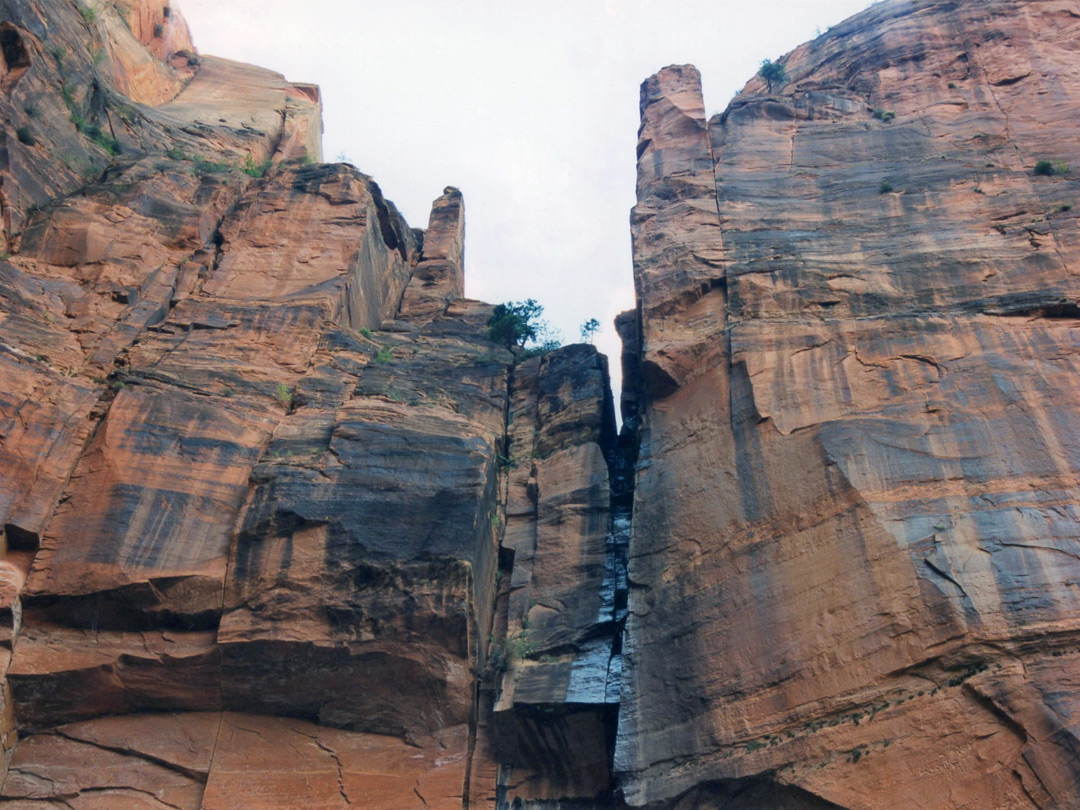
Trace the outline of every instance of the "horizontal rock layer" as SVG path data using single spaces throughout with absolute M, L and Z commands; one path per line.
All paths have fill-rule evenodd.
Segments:
M 371 808 L 461 808 L 461 785 L 468 761 L 464 755 L 468 730 L 464 725 L 446 730 L 419 749 L 393 737 L 343 732 L 295 719 L 225 712 L 132 714 L 65 725 L 25 738 L 13 758 L 4 791 L 4 805 L 19 810 L 41 810 L 59 805 L 91 809 L 172 807 L 184 810 L 239 810 L 252 807 L 286 809 L 301 806 L 329 810 L 359 805 Z

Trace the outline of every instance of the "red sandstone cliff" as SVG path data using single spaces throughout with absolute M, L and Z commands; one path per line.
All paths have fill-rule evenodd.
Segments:
M 605 359 L 575 345 L 523 362 L 487 338 L 488 305 L 463 298 L 465 202 L 452 186 L 434 203 L 426 230 L 410 228 L 371 177 L 320 160 L 319 91 L 268 71 L 196 54 L 178 9 L 160 0 L 123 0 L 98 6 L 31 0 L 0 5 L 0 208 L 5 255 L 0 262 L 0 801 L 12 810 L 387 808 L 941 809 L 1080 808 L 1077 726 L 1080 539 L 1077 499 L 1077 184 L 1075 127 L 1080 9 L 1075 0 L 881 3 L 785 58 L 791 80 L 771 95 L 754 79 L 724 114 L 706 123 L 696 69 L 670 66 L 643 84 L 638 197 L 632 220 L 638 308 L 617 320 L 624 342 L 624 433 L 616 440 Z
M 1080 808 L 1080 619 L 1080 528 L 1077 357 L 1080 174 L 1072 167 L 1039 177 L 1037 162 L 1077 163 L 1079 3 L 1056 0 L 983 2 L 884 2 L 784 58 L 791 81 L 772 94 L 755 78 L 723 115 L 704 121 L 698 73 L 690 66 L 665 68 L 642 86 L 638 200 L 633 223 L 640 345 L 641 458 L 636 482 L 623 691 L 616 765 L 629 804 L 684 808 Z
M 488 305 L 463 299 L 464 205 L 460 191 L 447 187 L 424 231 L 410 228 L 372 180 L 346 165 L 320 165 L 320 93 L 265 70 L 196 54 L 178 9 L 158 0 L 128 0 L 98 6 L 33 0 L 4 10 L 0 172 L 4 254 L 0 269 L 0 503 L 3 645 L 0 649 L 0 802 L 14 810 L 36 808 L 443 808 L 491 805 L 497 795 L 593 795 L 611 782 L 606 736 L 614 709 L 603 688 L 615 636 L 611 607 L 600 594 L 607 559 L 608 465 L 614 420 L 605 364 L 591 347 L 571 347 L 522 364 L 487 338 Z M 534 702 L 593 733 L 587 780 L 515 763 L 513 786 L 498 767 L 526 736 L 515 715 Z M 521 685 L 504 673 L 530 671 Z

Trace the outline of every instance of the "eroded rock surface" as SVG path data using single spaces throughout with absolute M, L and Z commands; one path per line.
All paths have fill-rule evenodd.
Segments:
M 451 186 L 434 202 L 427 231 L 411 229 L 374 181 L 347 165 L 321 165 L 319 91 L 262 69 L 196 54 L 179 10 L 160 0 L 121 0 L 100 7 L 32 0 L 4 16 L 0 99 L 8 148 L 0 153 L 4 259 L 0 261 L 0 525 L 4 551 L 0 567 L 0 802 L 14 808 L 393 808 L 492 806 L 525 795 L 554 801 L 609 792 L 617 651 L 608 542 L 608 452 L 614 432 L 606 365 L 591 347 L 567 348 L 514 374 L 514 354 L 487 338 L 490 305 L 464 298 L 464 198 Z M 539 599 L 548 615 L 534 617 L 539 639 L 526 690 L 505 686 L 510 731 L 495 735 L 495 698 L 506 663 L 507 571 L 516 547 L 504 538 L 509 451 L 544 482 L 532 526 L 542 542 L 522 551 L 513 600 L 516 631 Z M 542 752 L 560 767 L 508 759 L 528 733 L 514 728 L 534 702 L 590 734 L 570 747 L 551 737 Z M 534 430 L 508 445 L 507 424 L 512 396 L 532 402 Z
M 568 799 L 588 800 L 610 791 L 611 731 L 619 702 L 618 597 L 625 595 L 624 562 L 612 546 L 612 487 L 609 460 L 614 453 L 614 420 L 606 360 L 589 346 L 573 346 L 519 364 L 514 368 L 506 457 L 506 526 L 502 542 L 504 563 L 492 667 L 497 675 L 492 733 L 496 760 L 504 765 L 498 785 L 504 803 Z
M 179 9 L 163 0 L 118 0 L 114 3 L 85 4 L 50 0 L 5 3 L 0 24 L 0 113 L 4 122 L 4 147 L 0 152 L 0 233 L 6 253 L 16 249 L 29 217 L 36 209 L 101 177 L 117 156 L 153 153 L 195 160 L 201 169 L 220 164 L 257 166 L 292 158 L 321 159 L 321 107 L 316 86 L 290 83 L 273 71 L 197 54 Z
M 1053 808 L 1079 806 L 1077 743 L 1078 531 L 1077 263 L 1076 174 L 1065 167 L 1040 177 L 1036 163 L 1074 160 L 1079 85 L 1073 50 L 1080 10 L 1074 2 L 880 3 L 783 59 L 792 80 L 769 96 L 763 80 L 754 79 L 724 113 L 706 123 L 694 67 L 668 67 L 643 85 L 638 198 L 633 220 L 640 331 L 641 388 L 627 397 L 642 425 L 630 566 L 631 591 L 616 767 L 630 805 L 708 808 Z
M 881 3 L 784 58 L 791 79 L 770 96 L 755 78 L 724 114 L 706 122 L 696 69 L 673 65 L 643 84 L 637 205 L 632 218 L 638 308 L 616 321 L 624 346 L 623 432 L 617 437 L 605 357 L 578 345 L 529 359 L 488 339 L 489 305 L 464 298 L 464 198 L 451 186 L 434 202 L 426 230 L 411 229 L 373 180 L 348 166 L 321 164 L 319 90 L 262 69 L 196 54 L 179 9 L 163 0 L 121 0 L 97 6 L 30 0 L 0 5 L 0 215 L 0 803 L 15 810 L 379 808 L 864 810 L 1079 807 L 1077 716 L 1080 691 L 1077 334 L 1075 147 L 1080 9 L 1074 0 Z

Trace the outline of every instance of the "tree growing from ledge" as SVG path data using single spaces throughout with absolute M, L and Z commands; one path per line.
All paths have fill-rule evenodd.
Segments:
M 489 338 L 494 342 L 510 347 L 523 347 L 526 343 L 537 339 L 542 325 L 540 318 L 544 308 L 533 299 L 528 299 L 522 302 L 509 302 L 496 305 L 487 322 Z
M 766 59 L 764 59 L 757 74 L 766 81 L 769 95 L 773 92 L 773 85 L 781 86 L 789 81 L 789 77 L 783 64 Z
M 533 355 L 544 354 L 560 347 L 561 343 L 549 325 L 541 317 L 544 308 L 531 298 L 521 302 L 509 302 L 496 305 L 487 322 L 489 339 L 514 350 L 517 362 Z

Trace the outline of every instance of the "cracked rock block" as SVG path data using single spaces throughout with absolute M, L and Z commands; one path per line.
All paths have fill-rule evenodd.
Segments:
M 48 263 L 31 269 L 58 274 L 58 268 L 94 266 L 86 297 L 100 301 L 104 290 L 126 290 L 124 301 L 93 310 L 91 323 L 104 337 L 94 358 L 111 366 L 114 358 L 99 356 L 119 320 L 129 335 L 122 380 L 88 393 L 83 410 L 99 408 L 96 431 L 74 465 L 55 477 L 67 480 L 24 592 L 26 639 L 10 674 L 24 727 L 37 728 L 111 711 L 157 708 L 220 709 L 222 693 L 215 679 L 222 662 L 214 638 L 199 636 L 219 626 L 234 529 L 252 485 L 252 474 L 333 318 L 375 324 L 393 310 L 405 282 L 412 234 L 367 178 L 346 167 L 284 169 L 249 189 L 222 223 L 202 229 L 196 205 L 161 204 L 153 180 L 134 170 L 129 173 L 140 192 L 122 198 L 145 213 L 112 216 L 117 191 L 98 187 L 43 219 L 30 247 Z M 184 296 L 179 290 L 182 261 L 209 231 L 220 242 Z M 173 263 L 172 285 L 152 296 L 140 255 L 147 261 Z M 153 332 L 129 314 L 141 296 L 166 308 Z M 228 187 L 211 184 L 187 189 L 212 209 L 230 196 Z M 34 539 L 42 530 L 17 512 L 9 535 Z M 267 262 L 267 234 L 296 247 Z M 279 213 L 294 210 L 292 223 L 322 246 L 313 253 Z M 60 492 L 37 485 L 50 500 L 37 508 L 48 517 Z M 174 656 L 157 647 L 174 636 L 179 646 Z M 67 656 L 52 643 L 63 636 L 72 654 Z M 86 437 L 95 423 L 75 423 Z M 67 289 L 56 282 L 54 295 L 62 296 Z M 259 291 L 243 285 L 261 279 Z
M 80 723 L 24 738 L 14 756 L 0 796 L 4 806 L 23 810 L 42 810 L 60 805 L 85 810 L 144 810 L 168 808 L 179 810 L 200 810 L 220 717 L 209 715 L 107 718 L 89 723 Z
M 248 477 L 273 426 L 268 417 L 226 407 L 209 398 L 142 385 L 121 389 L 105 420 L 74 471 L 66 496 L 46 534 L 23 598 L 47 611 L 63 599 L 79 600 L 69 620 L 103 628 L 142 622 L 154 623 L 156 614 L 166 623 L 183 617 L 205 624 L 219 609 L 233 521 L 247 492 Z M 95 600 L 99 601 L 93 611 L 85 609 Z
M 465 799 L 477 663 L 491 627 L 497 557 L 497 452 L 502 446 L 511 355 L 486 339 L 487 304 L 461 299 L 464 222 L 461 193 L 449 187 L 433 208 L 428 234 L 411 229 L 373 181 L 349 166 L 310 165 L 321 153 L 320 91 L 262 69 L 195 54 L 180 11 L 162 0 L 121 0 L 93 8 L 49 0 L 14 6 L 0 28 L 0 109 L 7 136 L 0 154 L 0 327 L 0 781 L 4 807 L 142 808 L 275 807 L 461 807 Z M 259 718 L 220 714 L 231 707 L 273 713 Z
M 383 198 L 377 184 L 346 164 L 309 166 L 274 172 L 244 198 L 222 226 L 222 258 L 202 290 L 219 301 L 324 302 L 332 307 L 331 318 L 354 329 L 373 328 L 394 315 L 415 261 L 415 236 L 393 206 Z
M 215 755 L 202 806 L 204 810 L 289 810 L 300 807 L 322 810 L 357 807 L 375 810 L 421 810 L 425 808 L 456 810 L 462 807 L 468 748 L 468 726 L 449 727 L 433 737 L 418 738 L 410 744 L 398 738 L 340 731 L 288 718 L 226 713 L 223 718 Z
M 1075 137 L 1067 122 L 1080 105 L 1080 79 L 1071 52 L 1080 14 L 1064 2 L 997 0 L 986 5 L 882 2 L 782 58 L 792 80 L 772 92 L 756 77 L 721 115 L 705 122 L 692 66 L 666 68 L 643 85 L 638 196 L 633 220 L 640 331 L 642 391 L 637 400 L 642 447 L 635 492 L 629 603 L 616 766 L 628 804 L 662 807 L 840 807 L 852 810 L 986 806 L 1041 809 L 1078 806 L 1075 657 L 1080 643 L 1077 487 L 1080 470 L 1076 268 L 1080 262 L 1071 174 L 1035 175 L 1036 159 L 1064 160 Z
M 398 738 L 338 731 L 291 718 L 215 712 L 194 713 L 133 714 L 66 725 L 24 738 L 15 754 L 0 799 L 5 807 L 40 810 L 61 804 L 81 810 L 134 810 L 172 808 L 179 810 L 293 810 L 298 807 L 326 810 L 353 807 L 390 810 L 457 809 L 462 806 L 468 747 L 468 727 L 457 726 L 407 744 Z
M 515 367 L 506 471 L 507 524 L 502 543 L 505 558 L 513 561 L 505 597 L 506 631 L 492 650 L 497 669 L 503 668 L 494 700 L 493 743 L 501 768 L 499 785 L 506 802 L 590 800 L 610 790 L 610 738 L 618 702 L 617 619 L 615 597 L 618 562 L 611 546 L 611 490 L 607 455 L 614 451 L 614 416 L 605 360 L 590 346 L 565 347 Z
M 480 325 L 487 311 L 471 321 L 441 317 L 408 334 L 375 333 L 372 340 L 339 332 L 327 340 L 297 392 L 306 404 L 281 425 L 252 478 L 254 487 L 234 548 L 219 636 L 227 706 L 302 715 L 333 726 L 413 737 L 469 721 L 477 637 L 486 638 L 491 609 L 490 582 L 494 575 L 495 449 L 505 413 L 506 365 L 493 361 Z M 324 688 L 307 688 L 314 677 Z

